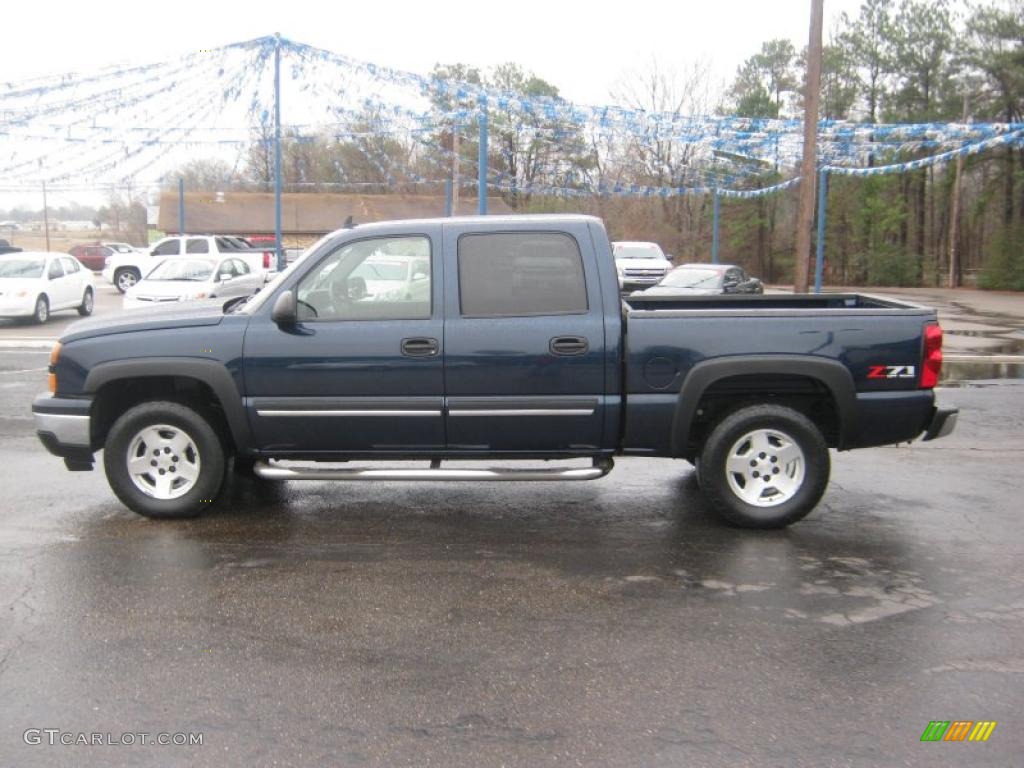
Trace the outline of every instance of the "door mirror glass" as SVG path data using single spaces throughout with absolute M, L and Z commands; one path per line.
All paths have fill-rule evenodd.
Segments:
M 231 272 L 220 272 L 217 278 L 218 282 L 223 282 L 232 279 L 233 276 Z
M 275 302 L 272 311 L 272 321 L 279 325 L 292 325 L 296 323 L 298 318 L 296 297 L 293 291 L 287 290 L 280 295 Z

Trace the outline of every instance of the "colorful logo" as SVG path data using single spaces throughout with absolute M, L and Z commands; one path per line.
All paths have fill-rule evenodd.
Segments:
M 984 742 L 988 740 L 997 725 L 997 721 L 930 721 L 919 741 L 973 741 Z

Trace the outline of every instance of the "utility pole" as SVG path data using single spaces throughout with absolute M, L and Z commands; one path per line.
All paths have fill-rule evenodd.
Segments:
M 459 178 L 460 174 L 460 150 L 459 146 L 460 142 L 458 122 L 454 122 L 452 132 L 452 150 L 453 154 L 452 161 L 452 215 L 458 215 L 460 182 Z
M 42 184 L 44 223 L 46 251 L 50 251 L 50 238 L 48 220 L 48 208 L 46 186 L 45 179 Z
M 958 287 L 958 233 L 961 187 L 964 162 L 964 155 L 958 155 L 956 163 L 956 169 L 953 187 L 951 192 L 952 198 L 949 231 L 949 264 L 948 287 L 952 289 Z M 963 123 L 968 122 L 968 96 L 965 91 L 963 105 Z
M 286 264 L 282 241 L 282 183 L 281 116 L 281 96 L 280 75 L 281 37 L 279 33 L 275 35 L 274 60 L 274 114 L 275 156 L 275 243 L 277 270 L 284 271 Z
M 812 0 L 805 93 L 804 142 L 801 169 L 800 197 L 797 219 L 794 288 L 794 293 L 807 293 L 809 285 L 809 269 L 811 250 L 811 227 L 814 213 L 816 190 L 816 146 L 820 91 L 822 48 L 823 0 Z

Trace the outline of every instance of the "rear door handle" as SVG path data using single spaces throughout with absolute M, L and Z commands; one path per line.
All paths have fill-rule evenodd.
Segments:
M 403 339 L 401 343 L 401 350 L 403 355 L 411 357 L 429 357 L 436 356 L 439 351 L 439 344 L 436 338 L 422 337 Z
M 585 354 L 589 349 L 589 343 L 587 338 L 578 336 L 563 336 L 550 339 L 549 348 L 550 352 L 554 355 L 565 356 L 575 356 Z

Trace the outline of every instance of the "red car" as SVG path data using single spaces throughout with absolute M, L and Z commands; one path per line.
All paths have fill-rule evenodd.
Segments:
M 82 244 L 71 247 L 68 252 L 79 260 L 87 269 L 98 272 L 104 269 L 106 259 L 115 253 L 131 253 L 135 250 L 129 245 L 121 243 L 96 243 L 92 244 Z

